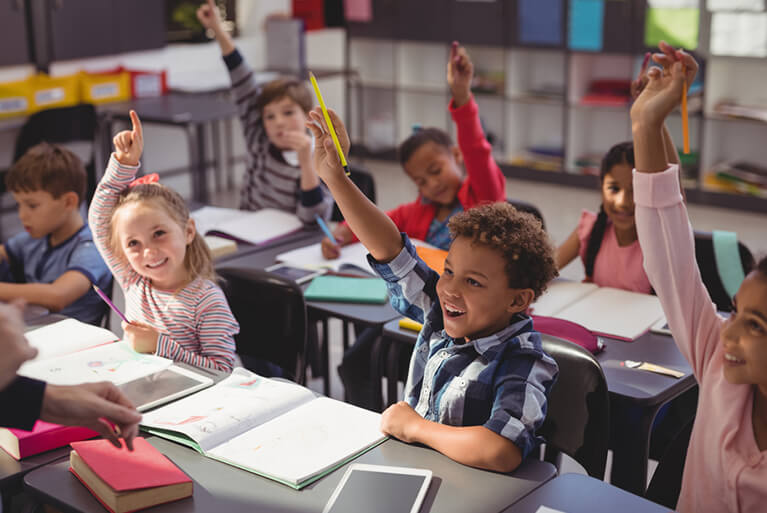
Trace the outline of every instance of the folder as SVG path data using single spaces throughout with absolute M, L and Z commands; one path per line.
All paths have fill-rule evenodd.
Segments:
M 304 293 L 305 299 L 309 301 L 320 301 L 381 304 L 386 302 L 387 296 L 386 282 L 378 278 L 357 278 L 333 276 L 317 276 L 311 283 Z

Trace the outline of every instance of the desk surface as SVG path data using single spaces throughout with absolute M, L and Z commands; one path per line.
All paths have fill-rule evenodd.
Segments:
M 237 114 L 237 107 L 233 102 L 216 95 L 197 94 L 193 95 L 172 93 L 159 97 L 138 99 L 125 102 L 106 104 L 99 108 L 99 113 L 117 119 L 129 119 L 129 110 L 135 110 L 143 122 L 167 124 L 198 124 L 232 117 Z
M 695 385 L 695 380 L 691 368 L 676 346 L 671 336 L 655 334 L 648 332 L 631 343 L 615 339 L 604 338 L 605 350 L 596 356 L 603 369 L 610 393 L 626 397 L 635 403 L 652 406 L 664 403 Z M 650 362 L 684 372 L 684 376 L 678 379 L 650 372 L 621 367 L 619 363 L 625 359 Z M 418 334 L 414 331 L 402 329 L 398 326 L 399 318 L 384 324 L 384 336 L 402 342 L 415 343 Z
M 208 512 L 215 511 L 238 512 L 268 511 L 321 512 L 324 506 L 343 475 L 346 465 L 300 491 L 205 457 L 187 448 L 152 436 L 149 440 L 195 481 L 193 498 L 157 507 L 154 511 L 171 513 L 178 512 Z M 456 463 L 437 452 L 427 448 L 413 446 L 391 439 L 353 461 L 361 463 L 427 468 L 433 470 L 433 479 L 421 511 L 435 513 L 461 512 L 496 513 L 554 477 L 555 471 L 553 465 L 535 460 L 528 460 L 512 475 L 500 474 L 476 469 Z M 68 471 L 68 462 L 61 462 L 34 470 L 25 477 L 25 485 L 41 499 L 67 511 L 103 513 L 103 508 L 90 493 Z
M 670 510 L 636 495 L 627 492 L 605 482 L 580 474 L 564 474 L 549 481 L 518 502 L 505 509 L 502 513 L 536 513 L 541 505 L 568 513 L 613 513 L 617 511 L 636 513 L 657 513 L 666 512 Z
M 0 488 L 4 488 L 12 484 L 16 480 L 20 479 L 27 473 L 48 464 L 62 459 L 69 456 L 69 448 L 61 448 L 25 458 L 19 461 L 16 460 L 3 450 L 0 449 Z

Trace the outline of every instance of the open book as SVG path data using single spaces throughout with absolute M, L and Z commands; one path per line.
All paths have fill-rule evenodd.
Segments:
M 141 423 L 142 429 L 152 434 L 192 447 L 206 456 L 299 489 L 311 483 L 378 444 L 386 438 L 380 431 L 380 415 L 346 403 L 323 397 L 316 397 L 313 392 L 296 384 L 264 378 L 237 367 L 229 377 L 208 389 L 145 414 Z
M 657 296 L 632 292 L 608 287 L 600 287 L 592 283 L 584 283 L 558 280 L 549 284 L 547 291 L 531 306 L 533 315 L 553 317 L 562 319 L 582 325 L 594 333 L 625 340 L 633 340 L 639 337 L 664 315 Z
M 303 223 L 295 214 L 268 208 L 257 211 L 245 211 L 234 209 L 206 206 L 192 212 L 191 215 L 196 224 L 197 231 L 204 235 L 214 235 L 232 239 L 236 241 L 257 245 L 284 236 L 302 229 Z

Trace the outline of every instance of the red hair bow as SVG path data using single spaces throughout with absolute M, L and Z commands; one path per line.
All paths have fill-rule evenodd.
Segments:
M 129 187 L 133 187 L 137 185 L 156 183 L 160 182 L 159 181 L 159 175 L 156 173 L 153 173 L 140 177 L 132 181 L 129 185 Z

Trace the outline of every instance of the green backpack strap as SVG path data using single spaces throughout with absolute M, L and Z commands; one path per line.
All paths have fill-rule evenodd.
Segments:
M 737 236 L 735 232 L 713 230 L 712 234 L 712 238 L 715 261 L 718 274 L 725 290 L 730 298 L 734 297 L 745 277 L 738 247 Z

